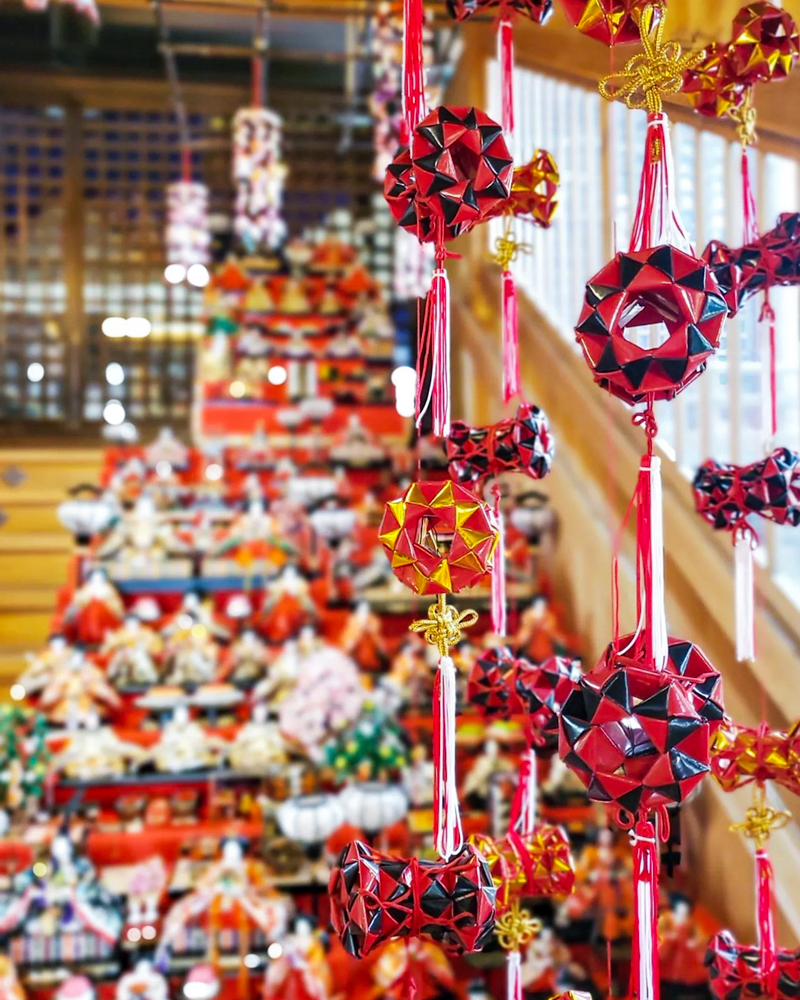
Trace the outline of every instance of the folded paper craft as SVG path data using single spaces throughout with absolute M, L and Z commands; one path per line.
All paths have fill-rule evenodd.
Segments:
M 711 992 L 717 1000 L 744 1000 L 749 997 L 755 999 L 766 995 L 760 960 L 759 946 L 738 944 L 729 930 L 723 930 L 715 935 L 709 943 L 705 959 L 709 972 Z M 800 951 L 778 948 L 776 956 L 777 964 L 777 990 L 770 994 L 772 1000 L 797 1000 L 800 995 Z
M 528 897 L 565 897 L 571 893 L 575 883 L 575 871 L 570 852 L 569 838 L 562 827 L 544 823 L 537 825 L 530 835 L 510 834 L 502 839 L 481 835 L 474 836 L 471 841 L 486 859 L 498 891 L 497 912 L 499 917 L 517 899 Z
M 472 427 L 462 421 L 453 421 L 447 441 L 447 453 L 451 474 L 459 483 L 478 483 L 506 472 L 519 471 L 533 479 L 541 479 L 550 472 L 554 455 L 555 445 L 546 414 L 540 408 L 530 404 L 520 404 L 516 416 L 486 427 Z
M 577 338 L 597 383 L 629 404 L 672 398 L 703 372 L 709 358 L 717 349 L 728 309 L 712 271 L 702 260 L 668 245 L 620 253 L 589 281 L 583 308 L 576 330 Z M 661 325 L 667 336 L 657 347 L 641 347 L 636 342 L 637 327 Z
M 386 504 L 379 531 L 379 538 L 390 561 L 392 572 L 410 589 L 421 595 L 456 593 L 479 582 L 490 568 L 498 540 L 498 530 L 489 507 L 463 486 L 450 481 L 424 482 L 411 484 L 402 497 Z
M 396 222 L 402 228 L 413 234 L 422 243 L 432 242 L 441 236 L 445 241 L 456 238 L 466 228 L 462 225 L 458 225 L 439 227 L 435 226 L 432 214 L 425 201 L 421 199 L 414 179 L 414 173 L 409 147 L 402 146 L 386 169 L 384 184 L 384 197 Z
M 700 466 L 693 481 L 693 492 L 696 509 L 714 528 L 740 532 L 749 526 L 748 518 L 756 515 L 779 524 L 800 525 L 800 455 L 785 448 L 777 448 L 768 456 L 747 466 L 725 464 L 709 459 Z
M 688 100 L 693 109 L 704 116 L 722 118 L 740 107 L 744 102 L 746 89 L 745 84 L 737 78 L 731 63 L 729 45 L 714 42 L 704 50 L 702 60 L 696 65 L 685 70 L 681 90 Z
M 477 13 L 481 13 L 499 9 L 501 17 L 506 18 L 514 14 L 520 14 L 541 25 L 547 22 L 553 11 L 553 0 L 446 0 L 447 8 L 450 15 L 458 21 L 463 21 L 467 20 Z
M 712 740 L 710 765 L 712 774 L 723 790 L 730 791 L 751 783 L 762 785 L 767 781 L 773 781 L 795 794 L 800 794 L 800 723 L 796 723 L 789 731 L 771 730 L 766 723 L 761 723 L 757 728 L 728 724 L 720 728 Z
M 796 23 L 791 15 L 777 4 L 758 0 L 743 7 L 735 17 L 729 51 L 733 71 L 742 82 L 749 84 L 786 78 L 795 65 L 800 51 L 800 37 Z
M 638 17 L 648 0 L 561 0 L 561 4 L 568 21 L 584 34 L 610 46 L 621 44 L 639 42 L 640 37 Z
M 496 891 L 487 862 L 473 846 L 467 844 L 450 860 L 437 862 L 403 858 L 379 853 L 360 841 L 354 841 L 343 851 L 338 866 L 333 870 L 329 885 L 332 924 L 345 949 L 356 958 L 362 958 L 386 941 L 399 937 L 425 937 L 457 952 L 480 951 L 494 931 Z

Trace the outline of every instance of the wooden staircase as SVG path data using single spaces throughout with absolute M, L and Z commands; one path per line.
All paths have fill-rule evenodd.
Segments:
M 0 698 L 5 699 L 10 685 L 24 665 L 24 653 L 38 650 L 46 641 L 55 607 L 57 590 L 64 585 L 73 544 L 71 536 L 59 523 L 55 510 L 71 487 L 80 483 L 98 483 L 102 457 L 102 449 L 50 448 L 0 449 L 0 580 Z

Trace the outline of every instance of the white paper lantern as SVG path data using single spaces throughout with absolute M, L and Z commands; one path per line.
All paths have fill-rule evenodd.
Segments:
M 344 822 L 344 814 L 338 796 L 326 794 L 293 797 L 287 800 L 278 807 L 276 815 L 279 828 L 284 835 L 299 844 L 312 847 L 322 845 Z
M 400 785 L 377 782 L 363 782 L 351 785 L 344 789 L 340 795 L 340 802 L 346 821 L 369 834 L 376 834 L 404 818 L 408 812 L 408 799 L 404 790 Z
M 73 534 L 75 538 L 85 543 L 93 537 L 106 529 L 117 514 L 117 507 L 108 499 L 102 497 L 78 497 L 66 500 L 57 507 L 57 516 L 62 525 Z

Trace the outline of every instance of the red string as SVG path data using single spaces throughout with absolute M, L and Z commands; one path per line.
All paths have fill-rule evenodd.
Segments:
M 777 993 L 778 972 L 776 946 L 771 900 L 773 872 L 770 860 L 765 850 L 760 848 L 756 852 L 757 900 L 757 917 L 759 936 L 760 967 L 762 986 L 766 997 L 775 997 Z
M 512 22 L 504 16 L 498 27 L 498 40 L 499 58 L 501 73 L 501 96 L 502 102 L 501 125 L 508 141 L 514 129 L 514 51 L 513 28 Z
M 424 70 L 424 17 L 422 0 L 404 0 L 404 39 L 403 62 L 403 110 L 409 137 L 425 115 Z
M 442 821 L 443 805 L 442 801 L 443 795 L 441 790 L 446 776 L 440 773 L 441 747 L 442 697 L 441 686 L 442 688 L 441 670 L 437 669 L 434 680 L 433 701 L 433 735 L 432 746 L 434 770 L 434 843 L 438 843 Z
M 517 291 L 514 277 L 510 270 L 503 270 L 502 275 L 502 345 L 503 367 L 503 399 L 506 404 L 516 395 L 521 395 L 521 384 L 518 321 L 518 308 Z
M 632 946 L 631 995 L 639 1000 L 658 1000 L 659 992 L 657 923 L 658 903 L 658 856 L 654 824 L 641 819 L 635 824 L 633 853 L 634 873 L 634 917 L 635 925 Z
M 777 356 L 776 333 L 776 315 L 769 299 L 768 290 L 764 296 L 763 304 L 759 318 L 759 322 L 768 322 L 769 326 L 768 336 L 769 382 L 770 428 L 770 433 L 773 438 L 777 435 L 778 425 L 777 386 Z
M 192 168 L 191 151 L 188 147 L 184 146 L 181 151 L 181 170 L 182 180 L 185 182 L 191 182 L 192 178 Z
M 690 241 L 680 221 L 673 198 L 672 181 L 672 166 L 666 118 L 664 114 L 648 115 L 648 131 L 637 205 L 631 235 L 630 250 L 634 251 L 667 244 L 681 248 L 690 246 Z
M 258 108 L 262 107 L 263 101 L 264 65 L 261 56 L 255 56 L 252 60 L 252 101 L 253 107 Z
M 741 159 L 742 192 L 743 200 L 743 243 L 755 242 L 759 236 L 756 202 L 751 180 L 749 160 L 747 147 L 743 147 Z

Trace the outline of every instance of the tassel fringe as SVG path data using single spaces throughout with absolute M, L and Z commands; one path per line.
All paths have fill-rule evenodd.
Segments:
M 456 732 L 456 670 L 451 657 L 441 657 L 434 686 L 434 842 L 438 853 L 445 861 L 463 848 L 464 838 L 457 789 L 455 736 Z

